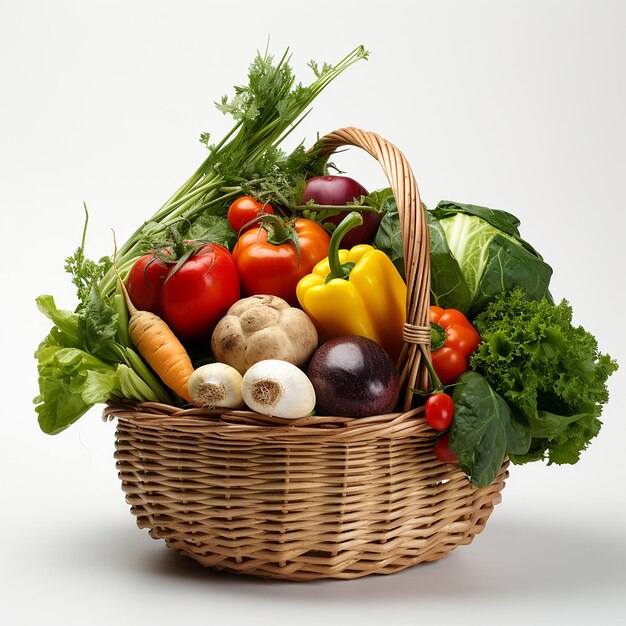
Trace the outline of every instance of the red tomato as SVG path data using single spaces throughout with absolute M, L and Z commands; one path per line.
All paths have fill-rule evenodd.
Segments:
M 265 203 L 261 203 L 251 196 L 243 196 L 236 199 L 230 206 L 228 210 L 227 217 L 230 226 L 236 233 L 240 233 L 245 225 L 249 223 L 263 213 L 268 214 L 275 214 L 274 210 L 271 205 Z
M 432 364 L 441 382 L 444 386 L 454 383 L 460 375 L 469 369 L 468 359 L 458 351 L 446 345 L 432 352 L 431 357 Z
M 425 406 L 425 416 L 428 423 L 434 428 L 441 431 L 446 430 L 451 424 L 454 412 L 454 404 L 452 398 L 448 395 L 444 393 L 436 393 L 428 397 Z
M 135 263 L 128 274 L 127 287 L 130 298 L 135 307 L 140 310 L 152 312 L 160 316 L 162 315 L 161 294 L 163 284 L 173 266 L 166 263 L 161 259 L 153 254 L 141 256 Z
M 445 433 L 439 437 L 434 447 L 434 452 L 437 459 L 443 463 L 456 464 L 458 463 L 458 457 L 449 447 L 449 437 L 448 433 Z
M 268 242 L 268 231 L 263 227 L 247 230 L 241 235 L 233 250 L 233 255 L 245 294 L 249 296 L 259 294 L 275 295 L 285 300 L 292 306 L 298 306 L 296 295 L 296 286 L 300 279 L 311 272 L 315 264 L 327 256 L 331 237 L 321 225 L 311 220 L 299 218 L 294 224 L 300 247 L 299 255 L 294 243 L 290 241 L 276 245 Z
M 215 244 L 206 244 L 193 255 L 175 272 L 170 275 L 162 290 L 162 303 L 163 317 L 176 335 L 182 339 L 197 339 L 209 336 L 217 322 L 240 297 L 240 285 L 237 270 L 232 256 L 225 247 Z

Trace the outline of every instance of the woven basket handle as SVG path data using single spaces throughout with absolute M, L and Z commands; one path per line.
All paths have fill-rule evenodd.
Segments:
M 423 348 L 428 354 L 430 342 L 429 319 L 430 289 L 430 266 L 428 229 L 426 225 L 417 183 L 410 166 L 402 152 L 376 133 L 347 127 L 328 134 L 321 138 L 323 155 L 330 155 L 342 146 L 355 146 L 363 149 L 379 162 L 392 188 L 399 212 L 402 232 L 407 290 L 406 321 L 404 332 L 405 346 L 398 362 L 404 394 L 404 410 L 408 412 L 415 397 L 410 388 L 426 390 L 428 386 L 428 374 L 423 362 Z

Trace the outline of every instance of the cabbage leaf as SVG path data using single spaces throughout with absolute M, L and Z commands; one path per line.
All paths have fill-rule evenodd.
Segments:
M 457 308 L 467 314 L 474 315 L 481 311 L 496 295 L 518 287 L 523 288 L 530 299 L 551 298 L 548 285 L 553 271 L 531 245 L 521 238 L 518 228 L 520 221 L 509 212 L 473 205 L 442 201 L 427 216 L 432 249 L 431 262 L 432 283 L 431 288 L 433 302 L 442 301 L 439 305 L 445 308 Z

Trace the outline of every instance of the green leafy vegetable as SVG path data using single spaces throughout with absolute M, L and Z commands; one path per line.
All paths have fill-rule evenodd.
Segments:
M 428 218 L 431 239 L 435 256 L 432 265 L 433 281 L 432 286 L 433 300 L 442 302 L 448 308 L 457 308 L 466 313 L 477 314 L 498 294 L 521 286 L 532 299 L 550 298 L 548 289 L 552 270 L 531 246 L 520 237 L 518 229 L 519 220 L 510 213 L 478 206 L 443 201 L 439 203 Z M 468 292 L 471 304 L 467 306 Z
M 39 387 L 40 393 L 35 399 L 40 427 L 48 434 L 56 434 L 77 420 L 95 403 L 121 397 L 120 387 L 115 368 L 80 348 L 79 327 L 81 320 L 79 315 L 57 309 L 51 296 L 40 296 L 37 300 L 40 310 L 57 324 L 38 348 L 35 355 L 38 361 Z
M 222 245 L 230 249 L 235 243 L 237 239 L 237 235 L 230 226 L 226 218 L 221 216 L 207 214 L 200 217 L 187 232 L 187 238 L 191 240 L 205 240 Z
M 449 442 L 450 448 L 457 454 L 460 465 L 475 486 L 482 487 L 489 485 L 497 475 L 509 450 L 527 451 L 530 443 L 530 435 L 527 429 L 515 421 L 506 402 L 489 384 L 484 377 L 476 372 L 468 371 L 460 376 L 453 392 L 454 416 L 450 430 Z
M 102 299 L 96 286 L 92 286 L 86 303 L 74 313 L 58 309 L 51 295 L 42 295 L 37 298 L 38 307 L 55 325 L 35 353 L 38 364 L 39 395 L 34 399 L 41 429 L 48 434 L 56 434 L 71 425 L 95 404 L 127 398 L 142 401 L 172 402 L 170 396 L 132 347 L 119 336 L 119 314 Z M 121 377 L 119 367 L 125 368 Z
M 599 419 L 603 405 L 608 401 L 607 379 L 617 368 L 617 363 L 608 356 L 599 352 L 596 339 L 582 327 L 572 326 L 572 309 L 565 300 L 556 306 L 547 299 L 532 301 L 520 288 L 511 292 L 497 296 L 473 322 L 483 339 L 470 362 L 507 401 L 518 418 L 526 424 L 533 439 L 527 454 L 512 450 L 511 458 L 516 464 L 545 458 L 549 464 L 575 463 L 592 438 L 598 434 L 601 424 Z
M 85 217 L 81 243 L 73 255 L 67 258 L 65 262 L 65 270 L 73 276 L 72 281 L 77 289 L 77 294 L 80 301 L 80 307 L 87 299 L 92 287 L 97 284 L 112 267 L 112 260 L 108 257 L 104 257 L 97 262 L 89 259 L 85 256 L 85 245 L 89 216 L 87 206 L 84 202 Z
M 320 157 L 315 152 L 308 154 L 300 145 L 289 157 L 277 147 L 296 127 L 306 114 L 313 100 L 340 74 L 359 60 L 367 59 L 368 52 L 360 45 L 335 65 L 310 63 L 317 78 L 308 86 L 297 83 L 289 64 L 290 54 L 288 49 L 276 63 L 268 52 L 258 53 L 249 69 L 247 84 L 235 87 L 235 95 L 231 98 L 224 96 L 216 106 L 220 111 L 233 117 L 236 123 L 218 144 L 209 144 L 209 135 L 204 132 L 200 139 L 209 148 L 209 155 L 196 171 L 148 222 L 151 229 L 162 232 L 174 223 L 184 220 L 192 227 L 200 216 L 210 214 L 225 215 L 229 201 L 237 194 L 242 194 L 254 184 L 260 187 L 269 174 L 271 191 L 281 187 L 281 172 L 288 178 L 294 174 L 292 170 L 315 166 Z M 122 276 L 128 271 L 145 246 L 146 224 L 138 228 L 119 250 L 117 260 Z M 108 270 L 99 285 L 103 296 L 110 297 L 115 290 L 116 278 L 113 270 Z
M 448 245 L 443 227 L 430 211 L 425 211 L 426 221 L 429 229 L 430 243 L 431 283 L 431 304 L 445 308 L 456 309 L 469 316 L 472 299 L 472 295 L 458 262 L 452 254 Z
M 391 188 L 386 188 L 369 194 L 366 199 L 366 203 L 384 213 L 373 241 L 373 245 L 387 254 L 394 264 L 403 278 L 405 277 L 403 243 L 400 219 L 396 202 Z
M 230 229 L 224 216 L 232 199 L 252 188 L 264 199 L 280 200 L 286 193 L 297 193 L 310 173 L 320 173 L 326 164 L 319 142 L 308 152 L 301 144 L 288 155 L 278 147 L 308 112 L 309 106 L 325 87 L 356 61 L 367 58 L 368 52 L 360 45 L 335 65 L 311 63 L 316 79 L 308 87 L 295 82 L 288 50 L 276 63 L 268 52 L 258 54 L 250 67 L 247 84 L 236 88 L 233 98 L 224 97 L 217 105 L 218 109 L 234 118 L 235 124 L 220 142 L 211 144 L 209 133 L 203 133 L 200 140 L 208 147 L 209 155 L 196 171 L 152 217 L 144 222 L 119 250 L 116 259 L 117 270 L 123 277 L 141 254 L 168 235 L 172 226 L 182 229 L 183 238 L 209 239 L 229 247 L 237 236 Z M 65 267 L 77 289 L 79 303 L 75 313 L 57 309 L 52 296 L 40 296 L 37 301 L 41 311 L 55 324 L 36 352 L 39 377 L 39 394 L 35 399 L 40 426 L 47 433 L 57 433 L 72 424 L 94 404 L 122 399 L 170 403 L 174 400 L 132 346 L 127 332 L 128 314 L 109 256 L 95 262 L 85 256 L 85 242 L 89 215 L 85 205 L 85 220 L 80 247 L 66 261 Z

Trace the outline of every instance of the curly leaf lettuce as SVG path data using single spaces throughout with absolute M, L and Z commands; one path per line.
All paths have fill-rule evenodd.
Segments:
M 522 289 L 516 289 L 496 297 L 473 322 L 483 340 L 469 362 L 506 400 L 518 418 L 526 423 L 532 439 L 529 450 L 524 454 L 511 454 L 511 460 L 516 463 L 545 459 L 550 464 L 572 464 L 578 461 L 581 453 L 599 432 L 602 407 L 608 400 L 607 378 L 617 369 L 617 364 L 607 354 L 600 354 L 596 338 L 583 328 L 572 325 L 572 309 L 565 300 L 556 305 L 545 299 L 532 301 Z

